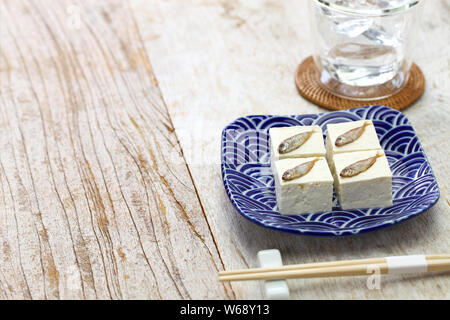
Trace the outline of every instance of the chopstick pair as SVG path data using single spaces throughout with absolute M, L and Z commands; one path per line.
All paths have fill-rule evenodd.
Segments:
M 236 281 L 259 280 L 275 280 L 295 278 L 341 277 L 342 276 L 365 276 L 369 275 L 369 270 L 374 271 L 374 268 L 378 268 L 380 274 L 396 273 L 397 274 L 415 272 L 427 272 L 450 271 L 450 254 L 442 255 L 420 255 L 364 259 L 304 264 L 289 265 L 273 268 L 260 268 L 225 271 L 219 272 L 219 281 Z

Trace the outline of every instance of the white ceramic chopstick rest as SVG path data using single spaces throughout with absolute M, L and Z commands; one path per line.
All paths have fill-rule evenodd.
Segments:
M 270 280 L 268 281 L 263 281 L 263 290 L 265 299 L 272 300 L 290 300 L 290 295 L 286 280 Z M 267 250 L 263 250 L 259 251 L 257 255 L 259 266 L 262 268 L 280 267 L 283 265 L 280 252 L 278 249 L 271 249 Z

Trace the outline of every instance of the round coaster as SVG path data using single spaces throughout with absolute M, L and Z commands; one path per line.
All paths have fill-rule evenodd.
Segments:
M 357 107 L 371 105 L 384 105 L 394 109 L 401 110 L 413 103 L 422 95 L 425 87 L 425 81 L 424 76 L 421 70 L 417 65 L 413 63 L 410 70 L 409 80 L 401 91 L 389 97 L 376 100 L 355 100 L 342 98 L 334 95 L 322 87 L 319 78 L 320 74 L 314 63 L 312 55 L 301 63 L 297 69 L 295 76 L 296 85 L 301 95 L 308 100 L 316 104 L 331 110 L 342 110 Z

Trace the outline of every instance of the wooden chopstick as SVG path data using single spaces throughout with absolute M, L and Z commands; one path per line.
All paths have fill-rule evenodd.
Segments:
M 219 276 L 224 276 L 240 274 L 246 274 L 266 272 L 284 271 L 291 270 L 300 270 L 316 268 L 329 267 L 356 265 L 362 264 L 362 265 L 382 263 L 386 263 L 386 258 L 383 257 L 381 258 L 357 259 L 353 260 L 346 260 L 326 262 L 315 263 L 301 264 L 288 265 L 279 267 L 267 268 L 237 269 L 239 270 L 221 271 L 219 272 Z M 450 254 L 443 254 L 441 255 L 427 255 L 426 258 L 428 260 L 445 259 L 450 259 Z
M 389 269 L 386 261 L 379 263 L 369 263 L 349 265 L 347 264 L 335 266 L 319 267 L 303 269 L 296 269 L 269 271 L 249 273 L 243 273 L 219 276 L 219 281 L 236 281 L 259 280 L 274 280 L 296 278 L 338 277 L 347 276 L 368 276 L 367 267 L 369 264 L 379 268 L 381 274 L 387 274 Z M 436 259 L 435 256 L 427 256 L 427 272 L 450 271 L 450 259 Z M 369 260 L 373 261 L 379 259 L 364 259 L 365 261 Z M 386 258 L 378 258 L 382 260 Z M 346 261 L 341 261 L 338 263 L 345 262 Z M 443 255 L 439 257 L 444 257 Z

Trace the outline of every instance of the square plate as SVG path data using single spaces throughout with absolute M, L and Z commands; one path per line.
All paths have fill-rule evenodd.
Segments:
M 439 187 L 413 128 L 405 115 L 400 112 L 385 106 L 369 106 L 341 111 L 313 114 L 287 116 L 255 115 L 239 118 L 227 126 L 222 133 L 222 177 L 227 194 L 239 213 L 253 222 L 271 229 L 305 235 L 324 236 L 334 236 L 353 235 L 371 231 L 392 225 L 418 215 L 436 203 L 439 197 Z M 393 174 L 392 186 L 393 198 L 393 206 L 388 208 L 380 208 L 349 210 L 343 210 L 336 204 L 332 211 L 297 215 L 282 215 L 278 212 L 273 177 L 270 167 L 270 156 L 268 131 L 272 127 L 278 127 L 300 125 L 320 125 L 326 139 L 326 124 L 369 119 L 373 121 L 380 143 L 386 154 Z

